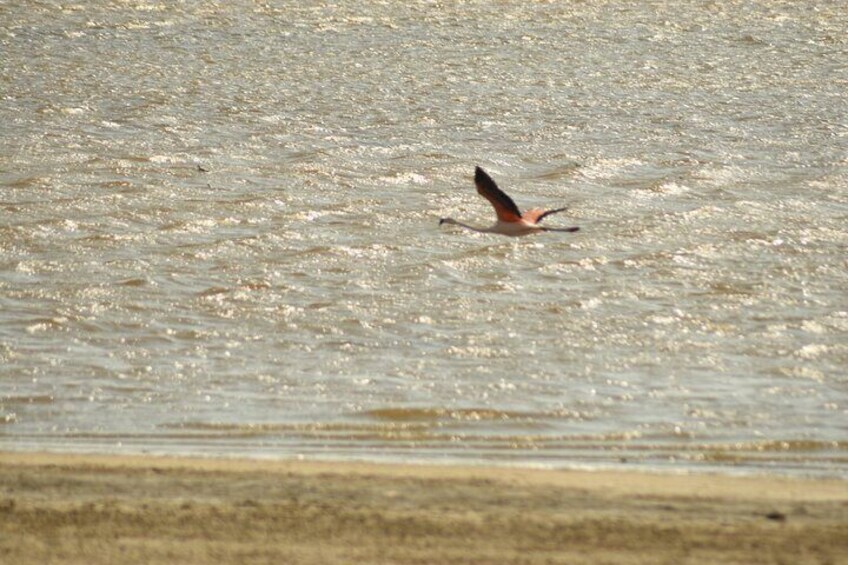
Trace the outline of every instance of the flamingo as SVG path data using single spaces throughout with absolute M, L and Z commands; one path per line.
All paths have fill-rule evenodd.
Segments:
M 556 228 L 543 227 L 538 224 L 549 215 L 566 210 L 567 207 L 553 209 L 545 211 L 537 208 L 529 210 L 522 214 L 512 199 L 500 189 L 487 173 L 477 165 L 474 180 L 478 193 L 487 199 L 494 207 L 497 217 L 497 221 L 493 226 L 486 228 L 478 228 L 457 221 L 452 218 L 441 218 L 438 225 L 446 224 L 455 225 L 478 232 L 499 234 L 509 236 L 521 236 L 539 232 L 577 232 L 580 227 Z

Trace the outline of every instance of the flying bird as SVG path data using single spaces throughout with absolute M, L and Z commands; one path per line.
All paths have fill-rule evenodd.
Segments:
M 438 225 L 446 224 L 455 225 L 481 233 L 492 233 L 510 236 L 521 236 L 539 232 L 577 232 L 580 227 L 556 228 L 551 228 L 540 226 L 540 222 L 549 215 L 564 211 L 566 207 L 551 210 L 533 209 L 527 211 L 522 214 L 512 199 L 502 191 L 485 171 L 478 166 L 475 170 L 474 180 L 478 193 L 487 199 L 494 207 L 497 217 L 497 221 L 493 226 L 486 228 L 474 227 L 457 221 L 452 218 L 441 218 Z

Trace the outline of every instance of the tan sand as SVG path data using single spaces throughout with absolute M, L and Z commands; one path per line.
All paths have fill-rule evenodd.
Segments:
M 688 563 L 848 563 L 848 482 L 833 480 L 795 480 L 767 477 L 690 476 L 619 472 L 542 471 L 518 469 L 204 459 L 0 453 L 0 563 L 170 563 L 385 564 Z

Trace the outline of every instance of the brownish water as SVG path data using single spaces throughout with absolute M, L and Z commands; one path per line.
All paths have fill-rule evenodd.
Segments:
M 547 465 L 631 466 L 845 475 L 848 468 L 848 98 L 848 13 L 841 2 L 402 3 L 105 2 L 0 4 L 0 448 L 516 463 Z M 583 231 L 514 240 L 438 228 L 437 218 L 448 215 L 485 226 L 492 211 L 475 193 L 470 178 L 479 163 L 523 206 L 571 206 L 565 217 L 550 217 L 550 226 L 579 224 Z

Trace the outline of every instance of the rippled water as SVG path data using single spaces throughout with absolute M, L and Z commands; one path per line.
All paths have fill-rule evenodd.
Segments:
M 0 2 L 0 448 L 465 462 L 769 471 L 848 476 L 848 14 L 842 2 L 282 2 Z M 443 215 L 484 226 L 492 221 L 491 208 L 474 191 L 471 174 L 479 163 L 523 206 L 571 206 L 549 225 L 581 225 L 581 232 L 512 239 L 437 227 Z

